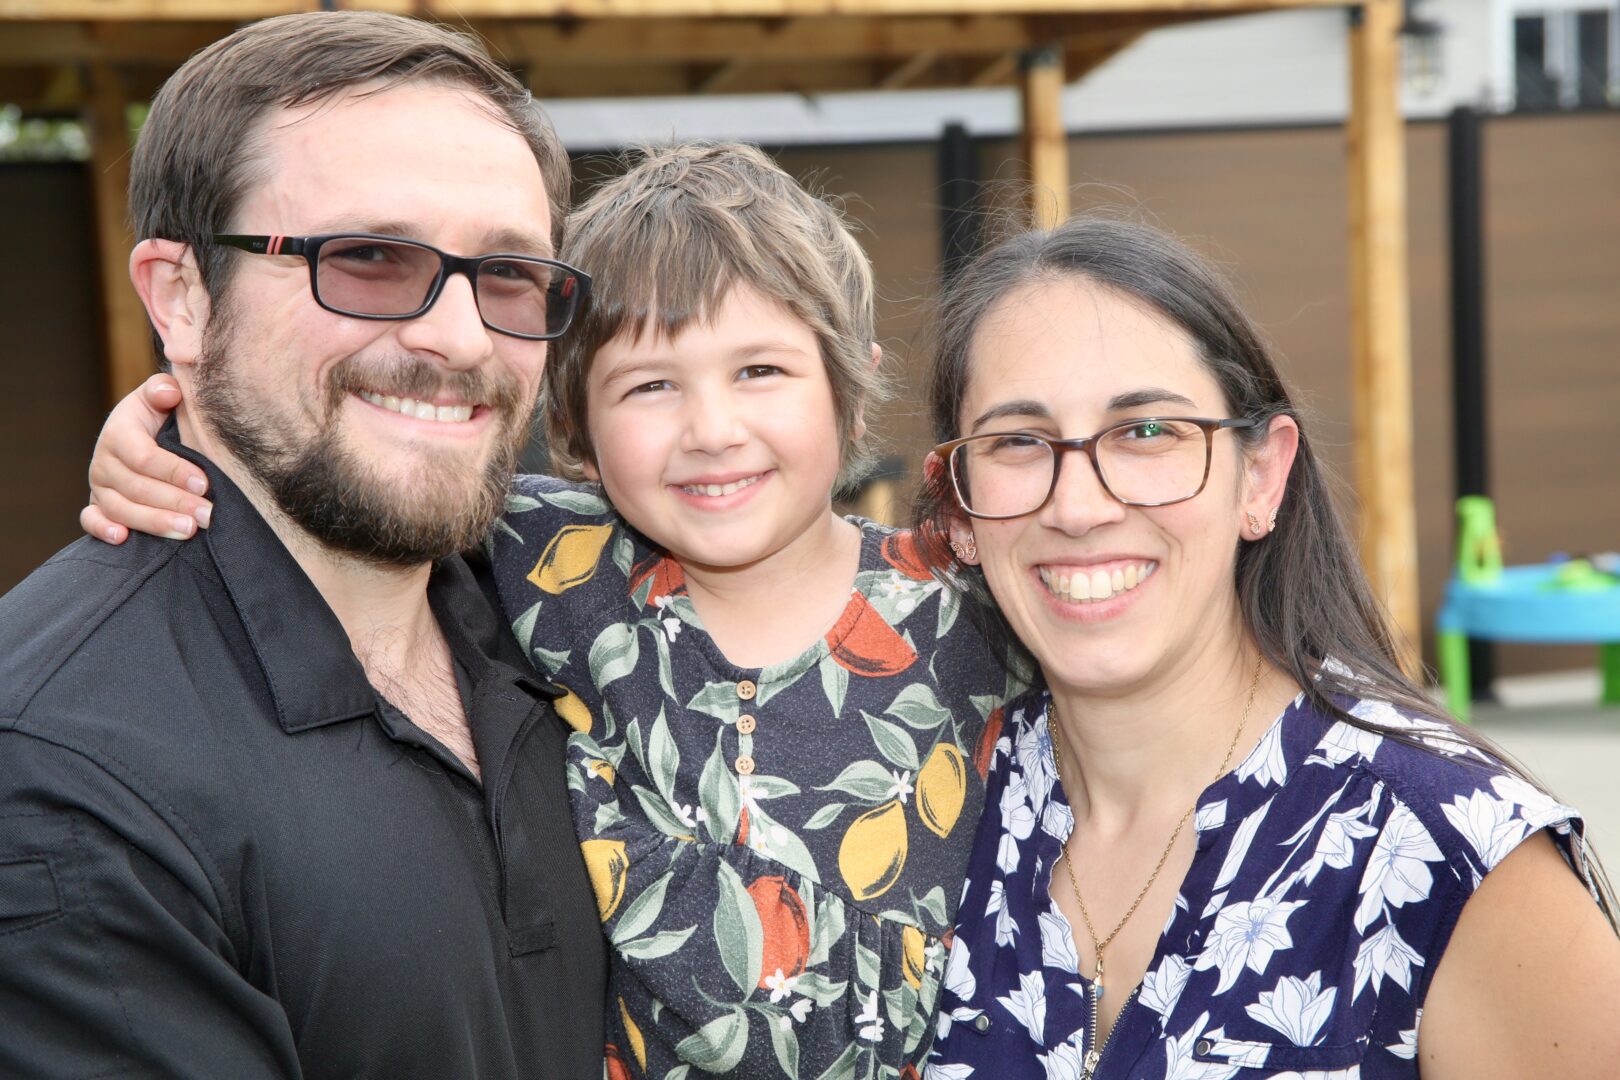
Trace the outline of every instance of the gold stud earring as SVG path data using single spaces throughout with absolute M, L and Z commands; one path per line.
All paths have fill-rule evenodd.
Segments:
M 969 563 L 977 557 L 976 544 L 970 534 L 970 536 L 966 543 L 961 542 L 954 539 L 950 540 L 950 546 L 958 561 L 965 563 Z
M 1270 512 L 1268 521 L 1267 532 L 1274 532 L 1277 524 L 1279 508 L 1274 506 Z
M 1250 529 L 1256 537 L 1264 535 L 1265 530 L 1259 518 L 1252 512 L 1246 512 L 1245 516 Z

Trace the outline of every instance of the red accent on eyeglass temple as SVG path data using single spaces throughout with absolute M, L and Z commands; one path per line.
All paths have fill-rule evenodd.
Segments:
M 565 299 L 570 298 L 574 293 L 577 283 L 577 279 L 571 277 L 566 279 L 560 291 L 560 296 Z
M 267 253 L 271 255 L 275 255 L 280 253 L 280 249 L 285 237 L 278 235 L 274 235 L 269 238 L 267 249 Z

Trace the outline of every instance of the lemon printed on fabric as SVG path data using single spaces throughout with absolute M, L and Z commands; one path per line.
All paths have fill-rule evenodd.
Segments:
M 717 649 L 692 605 L 681 566 L 629 527 L 595 491 L 541 476 L 518 480 L 491 545 L 502 602 L 515 634 L 540 671 L 565 688 L 556 710 L 570 728 L 567 781 L 575 823 L 611 951 L 607 1075 L 689 1080 L 700 1072 L 792 1078 L 916 1078 L 929 1049 L 951 923 L 1005 701 L 1018 691 L 951 593 L 928 572 L 911 534 L 862 521 L 862 554 L 854 588 L 838 622 L 803 655 L 766 668 L 737 668 Z

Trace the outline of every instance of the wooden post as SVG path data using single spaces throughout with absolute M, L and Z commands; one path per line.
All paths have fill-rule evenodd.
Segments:
M 1355 482 L 1361 499 L 1362 559 L 1373 585 L 1405 639 L 1400 645 L 1408 674 L 1419 674 L 1421 636 L 1413 475 L 1410 328 L 1406 230 L 1406 180 L 1403 121 L 1399 105 L 1399 28 L 1402 19 L 1401 0 L 1371 0 L 1350 9 L 1350 112 L 1348 128 L 1352 400 Z
M 1034 225 L 1039 228 L 1050 228 L 1066 219 L 1070 211 L 1067 138 L 1062 115 L 1062 97 L 1064 78 L 1062 52 L 1054 46 L 1026 51 L 1020 58 L 1020 89 L 1022 120 L 1022 152 L 1029 169 L 1030 205 Z
M 128 98 L 119 71 L 109 63 L 91 63 L 86 114 L 90 132 L 90 172 L 100 272 L 105 350 L 105 385 L 110 407 L 156 370 L 149 321 L 128 277 L 128 261 L 134 239 L 128 223 L 128 187 L 131 145 L 127 120 Z

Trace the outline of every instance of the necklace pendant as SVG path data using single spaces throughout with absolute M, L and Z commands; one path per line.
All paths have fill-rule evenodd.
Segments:
M 1100 1001 L 1104 993 L 1104 966 L 1100 951 L 1093 977 L 1093 991 L 1095 999 Z

